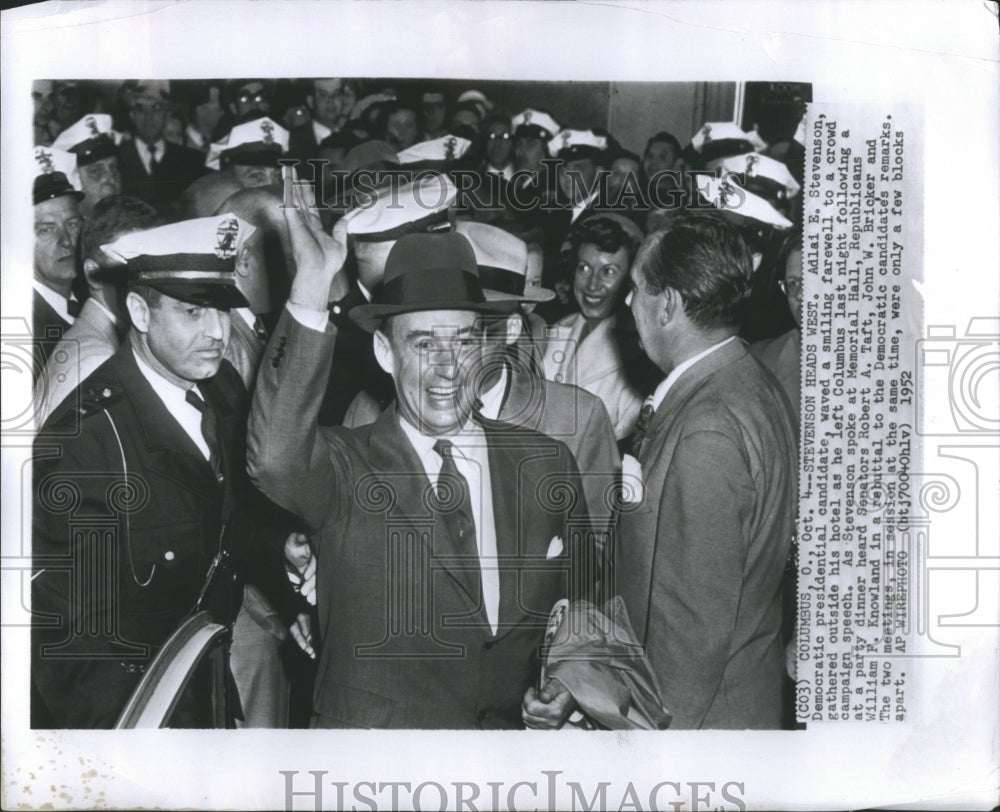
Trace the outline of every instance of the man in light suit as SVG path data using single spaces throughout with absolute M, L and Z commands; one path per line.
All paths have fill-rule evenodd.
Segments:
M 636 450 L 645 486 L 642 499 L 622 508 L 615 569 L 616 584 L 657 677 L 675 728 L 779 728 L 782 716 L 781 580 L 794 530 L 797 490 L 797 460 L 792 409 L 777 380 L 749 354 L 737 335 L 739 310 L 749 292 L 753 259 L 733 227 L 713 215 L 678 215 L 667 229 L 646 239 L 631 269 L 632 290 L 629 299 L 644 350 L 667 376 L 644 407 L 646 425 L 641 424 Z
M 477 315 L 499 311 L 482 296 L 474 254 L 466 239 L 453 233 L 404 235 L 387 258 L 383 285 L 373 303 L 354 307 L 351 318 L 375 335 L 376 358 L 393 377 L 398 399 L 372 426 L 319 428 L 317 419 L 337 336 L 326 306 L 347 287 L 339 272 L 346 255 L 346 223 L 327 238 L 301 193 L 297 209 L 288 209 L 297 269 L 291 296 L 266 353 L 257 384 L 248 437 L 250 473 L 268 497 L 303 519 L 317 548 L 321 648 L 314 702 L 315 727 L 410 728 L 521 728 L 523 699 L 527 719 L 565 720 L 572 706 L 568 692 L 555 684 L 536 694 L 537 653 L 552 604 L 569 593 L 569 576 L 582 557 L 575 541 L 589 524 L 573 457 L 564 444 L 531 431 L 481 429 L 471 418 L 471 377 L 480 353 Z
M 101 245 L 110 244 L 123 234 L 152 228 L 159 218 L 154 208 L 138 199 L 118 195 L 104 198 L 95 205 L 91 216 L 84 224 L 80 237 L 80 254 L 83 260 L 83 271 L 90 295 L 81 308 L 79 316 L 63 335 L 45 369 L 44 384 L 38 387 L 38 418 L 41 424 L 87 376 L 117 351 L 126 327 L 126 317 L 121 287 L 101 278 L 101 272 L 114 264 L 102 250 Z

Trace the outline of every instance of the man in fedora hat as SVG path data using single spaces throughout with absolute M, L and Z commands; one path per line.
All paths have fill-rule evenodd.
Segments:
M 403 235 L 388 254 L 383 284 L 371 303 L 353 308 L 350 316 L 373 335 L 376 357 L 393 378 L 398 400 L 370 427 L 318 429 L 316 416 L 337 338 L 326 307 L 346 255 L 346 222 L 327 238 L 300 188 L 298 208 L 288 209 L 297 269 L 291 296 L 273 337 L 258 380 L 248 433 L 248 462 L 251 474 L 268 497 L 304 520 L 318 551 L 317 592 L 322 643 L 313 709 L 316 727 L 476 729 L 522 727 L 521 700 L 538 679 L 536 656 L 552 603 L 569 592 L 571 569 L 578 584 L 585 576 L 577 571 L 589 522 L 574 458 L 564 444 L 529 430 L 492 431 L 472 421 L 473 379 L 481 359 L 480 316 L 508 311 L 510 306 L 485 300 L 474 253 L 466 238 L 452 232 Z M 550 685 L 537 713 L 550 714 L 556 723 L 570 713 L 569 695 Z
M 106 256 L 124 263 L 130 330 L 120 349 L 88 376 L 47 420 L 35 442 L 32 603 L 34 611 L 59 622 L 34 629 L 32 665 L 32 726 L 58 728 L 111 728 L 149 663 L 183 618 L 198 609 L 208 609 L 217 623 L 232 623 L 243 599 L 238 560 L 257 521 L 249 518 L 244 453 L 246 393 L 237 373 L 223 357 L 230 333 L 230 309 L 248 304 L 235 285 L 234 260 L 247 226 L 231 214 L 124 234 L 101 248 Z M 208 695 L 195 686 L 173 720 L 183 726 L 213 726 L 201 703 Z M 278 542 L 270 559 L 284 577 Z
M 512 426 L 528 428 L 564 442 L 573 454 L 581 473 L 584 492 L 595 528 L 605 528 L 611 517 L 611 492 L 621 467 L 612 424 L 605 407 L 599 398 L 576 386 L 545 380 L 534 355 L 521 311 L 514 311 L 486 322 L 484 361 L 476 378 L 477 392 L 475 407 L 477 419 L 494 423 L 497 431 Z M 525 287 L 527 248 L 523 240 L 495 226 L 466 220 L 456 220 L 455 231 L 465 237 L 473 247 L 485 296 L 490 301 L 510 301 L 518 304 L 545 301 L 555 296 L 550 290 Z M 380 411 L 374 397 L 362 390 L 349 409 L 344 425 L 359 426 L 375 422 Z

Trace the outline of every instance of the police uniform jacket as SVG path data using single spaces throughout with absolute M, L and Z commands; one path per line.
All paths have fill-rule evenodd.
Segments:
M 47 421 L 35 441 L 32 598 L 35 621 L 32 675 L 42 705 L 35 726 L 86 728 L 111 727 L 156 650 L 195 607 L 213 559 L 224 548 L 236 557 L 240 548 L 238 500 L 244 462 L 245 390 L 235 370 L 225 361 L 212 379 L 198 383 L 202 394 L 218 413 L 225 480 L 220 483 L 212 466 L 167 409 L 139 369 L 128 341 L 114 355 L 97 368 Z M 222 566 L 206 605 L 219 623 L 234 619 L 242 591 L 231 566 Z
M 314 694 L 315 726 L 375 728 L 521 728 L 520 706 L 525 691 L 538 677 L 536 654 L 552 604 L 568 593 L 571 564 L 582 564 L 583 551 L 576 540 L 589 524 L 575 463 L 565 444 L 527 430 L 486 431 L 500 572 L 499 627 L 494 635 L 485 617 L 477 574 L 464 568 L 456 537 L 429 506 L 430 482 L 392 407 L 372 425 L 354 429 L 318 427 L 316 417 L 334 350 L 335 329 L 319 332 L 299 324 L 286 310 L 282 315 L 258 376 L 248 435 L 249 472 L 266 495 L 304 519 L 318 549 L 317 593 L 322 645 Z

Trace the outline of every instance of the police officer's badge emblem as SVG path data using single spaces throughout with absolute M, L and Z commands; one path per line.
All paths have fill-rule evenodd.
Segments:
M 39 147 L 36 151 L 35 158 L 38 163 L 42 173 L 47 174 L 54 172 L 54 165 L 52 159 L 52 154 Z
M 90 131 L 92 137 L 96 138 L 101 134 L 96 121 L 93 116 L 88 116 L 85 120 L 85 124 Z
M 711 141 L 711 131 L 712 129 L 710 124 L 705 124 L 701 131 L 703 138 L 703 142 L 707 143 Z
M 567 131 L 562 133 L 562 149 L 565 149 L 569 147 L 571 138 L 571 133 Z
M 260 126 L 263 136 L 263 142 L 266 144 L 274 143 L 274 139 L 273 134 L 274 130 L 274 126 L 270 121 L 266 120 L 261 122 Z
M 533 115 L 533 111 L 526 111 L 523 115 L 523 123 L 526 125 L 530 124 Z
M 239 225 L 236 217 L 231 217 L 220 222 L 217 227 L 216 240 L 216 245 L 214 251 L 215 255 L 220 259 L 229 259 L 235 256 L 236 248 L 236 242 L 239 231 Z
M 444 145 L 445 149 L 445 159 L 449 161 L 454 160 L 457 141 L 455 136 L 449 136 Z
M 760 157 L 754 153 L 747 156 L 746 165 L 746 177 L 753 177 L 755 174 L 757 165 L 760 161 Z
M 720 208 L 726 209 L 733 208 L 737 208 L 739 204 L 739 196 L 729 181 L 724 179 L 720 184 L 718 197 Z

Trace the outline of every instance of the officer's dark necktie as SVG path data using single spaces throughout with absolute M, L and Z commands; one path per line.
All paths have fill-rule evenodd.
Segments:
M 258 315 L 254 320 L 252 328 L 254 334 L 257 339 L 263 343 L 266 343 L 268 338 L 266 328 L 262 319 Z
M 460 555 L 470 557 L 470 561 L 464 563 L 463 569 L 474 574 L 474 584 L 480 583 L 478 546 L 468 481 L 457 469 L 454 459 L 454 445 L 450 440 L 442 439 L 435 442 L 434 449 L 444 461 L 438 477 L 436 492 L 441 518 L 455 540 Z
M 74 298 L 67 300 L 67 311 L 70 316 L 75 319 L 75 318 L 79 317 L 82 307 L 82 303 L 77 299 Z
M 185 397 L 186 401 L 201 413 L 201 431 L 210 451 L 210 462 L 217 476 L 221 478 L 222 466 L 218 418 L 216 412 L 192 389 L 187 390 Z
M 633 434 L 631 445 L 631 454 L 637 458 L 639 457 L 643 441 L 655 410 L 653 403 L 652 396 L 646 398 L 641 408 L 636 428 Z

